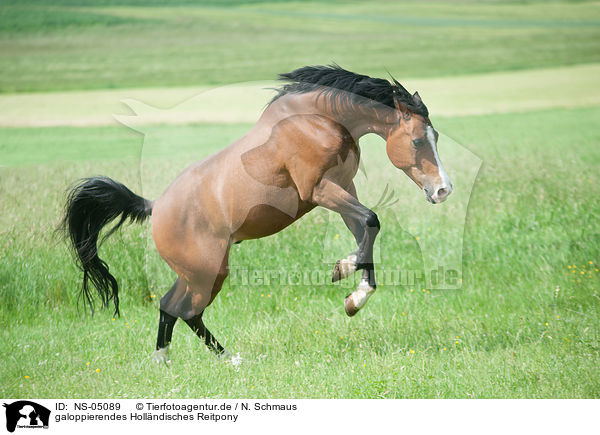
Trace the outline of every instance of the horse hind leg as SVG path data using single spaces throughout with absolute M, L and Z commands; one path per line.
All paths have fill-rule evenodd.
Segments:
M 152 355 L 152 360 L 158 364 L 164 364 L 169 365 L 171 364 L 170 355 L 170 343 L 171 341 L 173 328 L 178 317 L 174 317 L 163 311 L 160 311 L 160 317 L 157 342 L 156 348 Z
M 225 359 L 232 359 L 232 354 L 225 349 L 205 326 L 202 317 L 204 312 L 203 312 L 189 319 L 185 320 L 186 324 L 192 329 L 201 340 L 203 340 L 208 349 L 215 353 L 218 356 Z
M 192 306 L 189 286 L 187 282 L 181 278 L 177 278 L 170 290 L 161 299 L 161 305 L 157 338 L 155 350 L 152 355 L 153 361 L 159 364 L 171 365 L 170 354 L 170 346 L 172 338 L 173 329 L 178 318 L 184 316 Z M 202 321 L 203 309 L 199 314 L 190 318 L 185 321 L 195 333 L 202 338 L 206 337 L 205 343 L 214 351 L 218 354 L 223 353 L 224 349 L 216 340 L 205 327 Z M 224 278 L 217 277 L 215 284 L 222 283 Z
M 205 326 L 203 320 L 204 309 L 198 314 L 185 320 L 186 324 L 193 330 L 200 339 L 204 341 L 205 345 L 218 356 L 226 358 L 231 357 L 231 354 L 227 351 L 225 349 Z M 210 294 L 209 305 L 214 299 L 220 291 L 225 280 L 228 275 L 228 262 L 229 250 L 227 250 L 214 281 Z
M 229 243 L 203 243 L 201 248 L 191 253 L 195 264 L 188 264 L 186 278 L 179 278 L 168 293 L 161 300 L 161 321 L 159 325 L 159 334 L 156 353 L 167 353 L 170 340 L 169 330 L 175 322 L 175 318 L 182 318 L 191 329 L 205 344 L 210 350 L 220 357 L 237 363 L 239 358 L 232 356 L 218 341 L 206 327 L 202 318 L 205 309 L 214 299 L 220 291 L 225 280 L 228 275 L 228 265 Z M 219 250 L 222 254 L 222 259 L 219 263 Z M 163 333 L 163 319 L 165 319 Z M 162 313 L 169 314 L 163 317 Z
M 171 315 L 161 309 L 160 312 L 159 323 L 156 347 L 152 355 L 152 360 L 158 364 L 163 364 L 170 365 L 171 362 L 170 357 L 170 346 L 174 326 L 177 320 L 177 317 Z M 177 287 L 183 285 L 178 278 L 173 285 L 170 290 L 165 296 L 177 292 Z

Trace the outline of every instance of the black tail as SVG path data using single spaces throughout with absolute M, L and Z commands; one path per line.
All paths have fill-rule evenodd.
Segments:
M 68 195 L 61 227 L 70 239 L 77 258 L 78 264 L 83 271 L 83 283 L 81 292 L 93 313 L 93 301 L 89 284 L 90 280 L 100 296 L 103 306 L 107 308 L 111 298 L 114 303 L 116 316 L 119 312 L 118 285 L 107 264 L 98 257 L 98 239 L 101 229 L 114 219 L 120 217 L 118 222 L 103 238 L 100 244 L 115 231 L 128 219 L 133 222 L 141 222 L 151 214 L 153 203 L 133 193 L 125 186 L 107 177 L 93 177 L 80 180 L 70 191 Z

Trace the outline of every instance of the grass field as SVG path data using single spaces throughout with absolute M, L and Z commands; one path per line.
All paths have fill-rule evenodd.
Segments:
M 177 7 L 147 7 L 145 2 L 103 0 L 99 1 L 61 0 L 50 6 L 42 0 L 5 1 L 0 8 L 0 50 L 3 60 L 0 70 L 0 91 L 23 91 L 221 84 L 272 79 L 274 74 L 308 64 L 326 64 L 335 61 L 349 69 L 384 77 L 388 70 L 405 77 L 430 77 L 595 62 L 600 61 L 597 43 L 600 33 L 600 11 L 596 3 L 535 2 L 523 4 L 508 2 L 342 2 L 276 2 L 230 1 L 235 7 L 218 2 L 208 2 L 206 7 L 191 7 L 189 2 L 175 2 Z
M 62 90 L 97 90 L 98 100 L 105 104 L 116 88 L 146 87 L 144 95 L 152 96 L 152 86 L 160 87 L 162 99 L 170 87 L 205 86 L 266 79 L 299 65 L 335 62 L 358 71 L 383 76 L 387 67 L 397 78 L 438 85 L 430 109 L 435 127 L 479 156 L 484 161 L 471 196 L 464 238 L 462 290 L 428 291 L 416 286 L 382 285 L 357 317 L 346 318 L 342 302 L 352 281 L 339 285 L 277 285 L 228 283 L 206 314 L 207 325 L 229 350 L 245 358 L 238 370 L 215 359 L 182 322 L 175 327 L 171 368 L 154 366 L 149 357 L 155 342 L 158 300 L 175 278 L 150 248 L 150 225 L 125 227 L 100 249 L 121 285 L 121 319 L 99 310 L 93 318 L 76 309 L 80 276 L 63 242 L 55 234 L 67 186 L 79 177 L 104 173 L 141 192 L 140 159 L 158 169 L 156 183 L 165 185 L 186 165 L 225 146 L 250 128 L 246 122 L 151 125 L 154 137 L 169 145 L 169 152 L 148 152 L 141 134 L 117 125 L 0 128 L 0 360 L 0 396 L 9 398 L 275 397 L 282 398 L 596 398 L 600 396 L 600 258 L 599 107 L 594 65 L 598 59 L 600 7 L 595 3 L 378 3 L 233 3 L 229 5 L 158 7 L 133 1 L 90 7 L 79 1 L 64 1 L 50 8 L 42 2 L 8 2 L 0 6 L 0 88 L 9 99 L 31 90 L 29 103 L 11 113 L 26 119 L 38 96 L 49 105 L 39 119 L 65 110 Z M 262 240 L 245 242 L 233 249 L 230 264 L 256 270 L 329 271 L 321 259 L 325 212 L 316 210 L 283 232 Z M 399 265 L 416 270 L 423 265 L 417 240 L 382 216 L 381 268 Z M 553 95 L 550 79 L 529 94 L 510 91 L 531 79 L 528 69 L 545 70 L 561 81 L 557 68 L 568 64 L 579 70 L 572 94 L 565 79 Z M 467 90 L 455 114 L 450 110 L 458 92 L 442 98 L 443 83 L 466 87 L 475 82 L 494 104 Z M 379 140 L 367 136 L 362 148 L 366 158 L 386 160 Z M 497 80 L 507 70 L 523 70 L 523 75 Z M 414 201 L 425 201 L 415 188 Z M 436 106 L 444 108 L 442 117 L 436 115 Z

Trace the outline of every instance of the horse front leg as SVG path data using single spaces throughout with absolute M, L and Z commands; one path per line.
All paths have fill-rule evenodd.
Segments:
M 332 275 L 332 283 L 348 277 L 357 271 L 357 260 L 358 248 L 346 257 L 346 258 L 338 260 L 334 266 L 334 269 Z M 359 246 L 363 239 L 365 232 L 360 220 L 348 215 L 341 215 L 342 218 L 347 227 L 354 236 L 357 246 Z M 357 199 L 356 189 L 353 182 L 347 190 L 353 197 Z
M 339 213 L 355 236 L 358 243 L 358 251 L 346 259 L 339 262 L 334 269 L 334 280 L 343 278 L 357 270 L 363 270 L 363 275 L 360 283 L 355 291 L 347 296 L 344 303 L 347 316 L 353 316 L 365 305 L 368 299 L 376 289 L 373 259 L 373 246 L 380 227 L 379 221 L 376 214 L 359 202 L 355 195 L 344 189 L 332 180 L 323 178 L 315 188 L 313 194 L 313 201 L 318 205 Z
M 376 237 L 380 229 L 380 224 L 376 214 L 369 209 L 363 206 L 365 209 L 361 222 L 364 230 L 362 239 L 359 245 L 356 257 L 356 270 L 362 270 L 363 272 L 361 280 L 356 290 L 345 298 L 344 304 L 346 313 L 350 317 L 355 315 L 367 302 L 369 298 L 376 290 L 376 284 L 373 257 L 373 248 Z

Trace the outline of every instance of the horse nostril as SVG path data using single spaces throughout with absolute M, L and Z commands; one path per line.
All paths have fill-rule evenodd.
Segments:
M 439 199 L 443 198 L 447 195 L 448 191 L 446 188 L 440 188 L 439 190 L 438 188 L 437 195 Z

